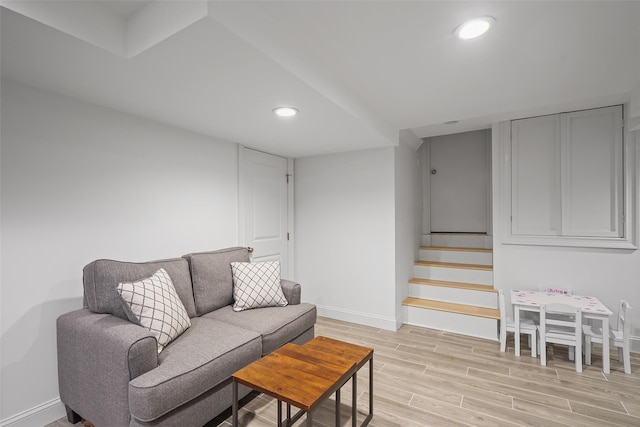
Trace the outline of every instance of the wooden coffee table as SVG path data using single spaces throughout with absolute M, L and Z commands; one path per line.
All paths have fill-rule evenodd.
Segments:
M 352 381 L 352 426 L 357 427 L 357 371 L 369 361 L 369 413 L 360 427 L 366 426 L 373 416 L 373 349 L 356 345 L 325 337 L 319 336 L 303 345 L 287 344 L 266 356 L 241 369 L 232 375 L 233 400 L 232 409 L 232 427 L 238 427 L 238 383 L 278 399 L 278 413 L 277 417 L 278 427 L 282 426 L 282 401 L 287 403 L 286 425 L 291 425 L 306 412 L 307 416 L 306 426 L 311 427 L 314 410 L 327 398 L 336 392 L 336 426 L 340 426 L 340 389 L 351 377 Z M 291 405 L 301 409 L 291 418 Z

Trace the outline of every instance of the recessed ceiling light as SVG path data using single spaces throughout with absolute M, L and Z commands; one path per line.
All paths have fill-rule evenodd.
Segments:
M 480 36 L 487 32 L 491 27 L 495 25 L 496 21 L 493 17 L 486 16 L 469 20 L 464 23 L 457 28 L 455 32 L 460 39 L 466 40 L 475 38 Z
M 288 117 L 295 116 L 300 111 L 295 108 L 291 107 L 278 107 L 273 110 L 274 113 L 279 116 L 284 117 Z

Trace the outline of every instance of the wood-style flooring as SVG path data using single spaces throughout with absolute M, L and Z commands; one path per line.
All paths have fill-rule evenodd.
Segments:
M 374 427 L 457 426 L 576 426 L 584 427 L 623 426 L 640 426 L 640 355 L 632 353 L 632 375 L 624 374 L 622 364 L 616 360 L 617 352 L 612 348 L 611 374 L 602 374 L 602 361 L 597 347 L 592 366 L 585 366 L 582 374 L 575 373 L 575 364 L 567 359 L 567 349 L 560 346 L 548 346 L 548 367 L 540 367 L 538 358 L 534 358 L 523 348 L 522 357 L 514 357 L 512 336 L 507 344 L 507 353 L 501 353 L 497 342 L 407 325 L 395 332 L 319 317 L 315 335 L 322 335 L 374 348 L 374 417 L 369 425 Z M 258 393 L 245 397 L 240 412 L 240 426 L 247 427 L 275 426 L 276 401 Z M 358 372 L 358 426 L 368 412 L 368 368 Z M 332 397 L 314 415 L 314 426 L 334 426 L 334 401 Z M 351 385 L 349 381 L 342 390 L 342 426 L 350 426 Z M 231 427 L 230 410 L 208 423 L 206 427 Z M 45 427 L 70 426 L 64 418 Z M 306 426 L 304 416 L 295 426 Z

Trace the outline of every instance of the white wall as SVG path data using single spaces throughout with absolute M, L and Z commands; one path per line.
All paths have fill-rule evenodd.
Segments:
M 640 250 L 623 250 L 515 245 L 502 244 L 503 234 L 503 222 L 510 220 L 503 217 L 501 186 L 504 174 L 500 141 L 501 133 L 498 127 L 494 125 L 492 146 L 493 154 L 493 196 L 494 252 L 493 256 L 494 268 L 494 287 L 504 289 L 506 293 L 513 289 L 535 289 L 542 284 L 572 289 L 575 294 L 595 296 L 616 313 L 620 299 L 625 299 L 635 308 L 633 336 L 640 337 Z M 638 162 L 636 161 L 635 192 L 640 188 Z M 640 351 L 640 341 L 635 341 L 633 351 Z M 626 138 L 631 142 L 638 137 L 627 133 Z M 638 221 L 638 207 L 636 203 L 634 219 L 626 219 Z
M 421 242 L 422 226 L 422 182 L 419 155 L 416 150 L 423 142 L 410 130 L 402 130 L 399 136 L 399 146 L 395 148 L 395 218 L 396 248 L 395 252 L 396 298 L 396 328 L 400 327 L 406 320 L 401 303 L 408 295 L 408 281 L 414 277 L 414 263 L 418 258 L 419 247 Z
M 2 331 L 1 342 L 1 422 L 25 425 L 41 425 L 37 413 L 62 416 L 58 399 L 55 320 L 60 314 L 82 307 L 82 267 L 97 258 L 140 261 L 179 256 L 192 251 L 209 250 L 235 245 L 237 241 L 237 145 L 220 141 L 2 80 L 1 177 L 1 231 L 2 235 L 1 308 Z
M 296 245 L 295 249 L 296 269 L 295 279 L 302 284 L 302 300 L 317 304 L 320 315 L 392 330 L 396 328 L 395 249 L 394 147 L 295 159 L 295 203 Z

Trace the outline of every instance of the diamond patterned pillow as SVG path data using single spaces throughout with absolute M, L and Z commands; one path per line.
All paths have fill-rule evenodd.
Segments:
M 152 277 L 131 283 L 119 283 L 117 289 L 124 303 L 123 308 L 129 320 L 148 329 L 156 336 L 158 344 L 158 354 L 170 342 L 184 332 L 191 324 L 188 314 L 176 291 L 170 276 L 164 269 L 160 269 Z
M 233 288 L 234 300 L 233 311 L 239 311 L 261 307 L 282 306 L 286 306 L 288 303 L 282 291 L 280 283 L 280 265 L 279 261 L 273 261 L 269 262 L 258 262 L 254 263 L 240 262 L 231 262 L 234 286 Z

